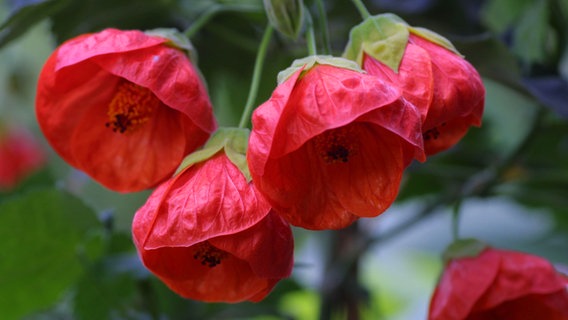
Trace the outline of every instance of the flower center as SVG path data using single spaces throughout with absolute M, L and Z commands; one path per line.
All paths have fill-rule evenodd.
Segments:
M 440 134 L 439 127 L 434 127 L 434 128 L 427 130 L 424 132 L 423 133 L 423 139 L 426 140 L 436 140 L 439 138 Z M 445 122 L 440 125 L 442 127 L 446 125 L 446 123 Z
M 345 163 L 357 153 L 358 145 L 354 139 L 353 128 L 349 127 L 342 127 L 335 129 L 326 131 L 315 137 L 315 143 L 316 149 L 320 157 L 328 164 L 337 163 Z
M 195 249 L 194 253 L 193 258 L 197 260 L 201 260 L 201 265 L 206 266 L 212 268 L 220 264 L 223 259 L 227 257 L 228 253 L 212 246 L 206 241 L 204 241 L 195 245 Z
M 111 128 L 113 132 L 124 134 L 133 132 L 145 123 L 149 121 L 151 115 L 157 108 L 161 102 L 149 89 L 140 86 L 126 80 L 122 80 L 119 84 L 116 92 L 109 105 L 108 112 L 109 121 L 105 123 L 106 127 Z

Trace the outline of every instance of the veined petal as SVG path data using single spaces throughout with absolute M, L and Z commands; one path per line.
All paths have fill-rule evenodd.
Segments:
M 237 167 L 221 152 L 210 159 L 187 168 L 156 191 L 159 194 L 165 192 L 160 198 L 150 197 L 147 202 L 136 214 L 133 225 L 146 220 L 143 216 L 148 215 L 154 216 L 149 228 L 139 241 L 146 250 L 154 249 L 166 246 L 173 246 L 186 247 L 213 237 L 236 233 L 249 228 L 257 223 L 267 215 L 270 209 L 267 202 L 257 194 Z
M 168 42 L 167 39 L 159 37 L 152 37 L 138 30 L 131 30 L 127 31 L 109 28 L 96 33 L 80 35 L 63 43 L 58 50 L 58 56 L 55 67 L 55 72 L 63 68 L 89 59 L 96 56 L 112 53 L 120 53 L 147 48 Z
M 141 257 L 147 267 L 153 272 L 169 287 L 178 294 L 186 298 L 209 302 L 228 302 L 233 303 L 258 299 L 257 295 L 262 292 L 269 291 L 276 284 L 277 280 L 259 277 L 255 274 L 248 263 L 230 254 L 223 258 L 221 263 L 213 267 L 202 264 L 200 260 L 195 258 L 195 247 L 166 247 L 141 251 Z
M 211 105 L 205 88 L 197 71 L 189 61 L 187 56 L 181 51 L 167 46 L 155 46 L 141 50 L 137 50 L 116 54 L 110 54 L 93 57 L 93 61 L 106 71 L 150 90 L 166 105 L 187 115 L 195 125 L 205 132 L 212 133 L 216 128 L 216 122 L 213 116 Z

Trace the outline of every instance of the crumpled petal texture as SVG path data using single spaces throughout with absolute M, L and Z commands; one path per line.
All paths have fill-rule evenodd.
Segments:
M 71 165 L 83 171 L 105 186 L 115 191 L 128 192 L 150 188 L 170 177 L 185 156 L 202 145 L 217 126 L 206 90 L 197 71 L 183 52 L 166 44 L 167 39 L 150 36 L 138 31 L 124 31 L 113 29 L 107 29 L 98 33 L 79 36 L 66 42 L 56 49 L 46 62 L 39 77 L 36 100 L 36 115 L 42 131 L 53 148 Z M 159 101 L 158 105 L 139 128 L 125 134 L 114 132 L 108 126 L 110 105 L 121 83 L 131 83 L 146 89 Z
M 431 300 L 429 314 L 429 320 L 479 320 L 490 319 L 513 320 L 545 319 L 556 320 L 568 319 L 568 278 L 558 273 L 550 263 L 542 258 L 524 253 L 488 248 L 477 257 L 454 259 L 447 265 Z
M 423 123 L 422 128 L 424 135 L 424 147 L 427 155 L 432 155 L 448 149 L 457 143 L 467 132 L 470 127 L 481 125 L 485 96 L 485 90 L 480 76 L 472 65 L 464 59 L 447 49 L 411 33 L 398 72 L 394 72 L 391 68 L 369 56 L 365 55 L 362 68 L 370 74 L 378 76 L 402 88 L 404 97 L 416 106 L 420 111 Z
M 133 238 L 143 263 L 174 291 L 184 297 L 203 301 L 216 302 L 260 301 L 269 293 L 279 280 L 290 275 L 293 262 L 293 240 L 291 230 L 287 222 L 273 212 L 267 202 L 222 151 L 211 158 L 189 167 L 157 188 L 135 215 L 133 222 Z M 204 243 L 224 253 L 219 264 L 212 267 L 204 264 L 196 257 L 196 252 Z
M 247 157 L 251 174 L 255 183 L 277 212 L 294 225 L 309 229 L 337 229 L 345 227 L 360 217 L 371 217 L 382 213 L 395 199 L 404 168 L 415 158 L 424 160 L 420 122 L 420 116 L 414 107 L 401 98 L 400 91 L 377 78 L 351 70 L 328 65 L 317 65 L 301 74 L 301 69 L 277 87 L 270 99 L 258 108 L 253 115 L 253 124 Z

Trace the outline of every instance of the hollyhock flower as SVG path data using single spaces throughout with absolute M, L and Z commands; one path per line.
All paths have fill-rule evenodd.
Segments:
M 97 33 L 81 35 L 60 45 L 47 60 L 39 77 L 36 101 L 36 113 L 39 124 L 48 141 L 61 157 L 71 165 L 83 171 L 108 188 L 121 192 L 136 191 L 152 187 L 170 177 L 185 156 L 203 144 L 216 127 L 208 95 L 197 71 L 184 51 L 189 45 L 165 37 L 141 32 L 107 29 Z
M 430 302 L 429 320 L 482 320 L 486 319 L 515 320 L 532 320 L 536 319 L 559 320 L 568 320 L 568 277 L 557 272 L 551 263 L 540 257 L 519 252 L 503 250 L 487 247 L 482 247 L 477 254 L 452 258 L 447 264 Z
M 426 29 L 410 27 L 399 18 L 391 14 L 373 16 L 351 30 L 350 38 L 344 56 L 357 61 L 365 71 L 372 75 L 378 76 L 402 88 L 404 97 L 416 106 L 421 114 L 425 153 L 431 155 L 445 150 L 456 144 L 467 132 L 471 126 L 480 126 L 484 106 L 485 90 L 480 76 L 473 66 L 462 57 L 448 40 Z M 377 25 L 381 27 L 381 32 L 377 29 Z
M 192 154 L 184 164 L 189 165 L 174 177 L 160 185 L 152 194 L 144 205 L 137 211 L 133 221 L 133 231 L 134 241 L 143 264 L 176 293 L 187 298 L 210 302 L 220 302 L 261 301 L 280 280 L 289 276 L 293 262 L 293 241 L 290 225 L 275 213 L 247 177 L 245 155 L 247 134 L 239 140 L 218 140 L 219 134 L 215 135 L 204 149 Z
M 13 188 L 19 182 L 28 175 L 42 166 L 45 162 L 46 158 L 43 149 L 30 132 L 20 127 L 5 127 L 0 125 L 0 190 L 5 190 Z
M 399 90 L 376 77 L 364 74 L 353 62 L 341 58 L 319 57 L 310 57 L 295 62 L 291 68 L 280 73 L 281 82 L 267 101 L 256 109 L 252 117 L 253 129 L 251 134 L 247 156 L 250 172 L 258 188 L 267 198 L 276 211 L 292 224 L 309 229 L 337 229 L 345 227 L 360 217 L 374 217 L 385 211 L 393 202 L 397 194 L 403 171 L 414 157 L 423 160 L 422 140 L 419 115 L 416 109 L 402 98 Z

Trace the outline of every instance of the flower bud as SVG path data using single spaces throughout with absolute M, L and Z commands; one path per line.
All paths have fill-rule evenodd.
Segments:
M 303 15 L 303 0 L 264 0 L 264 4 L 267 15 L 270 22 L 276 30 L 288 37 L 295 39 L 297 38 L 302 27 Z

